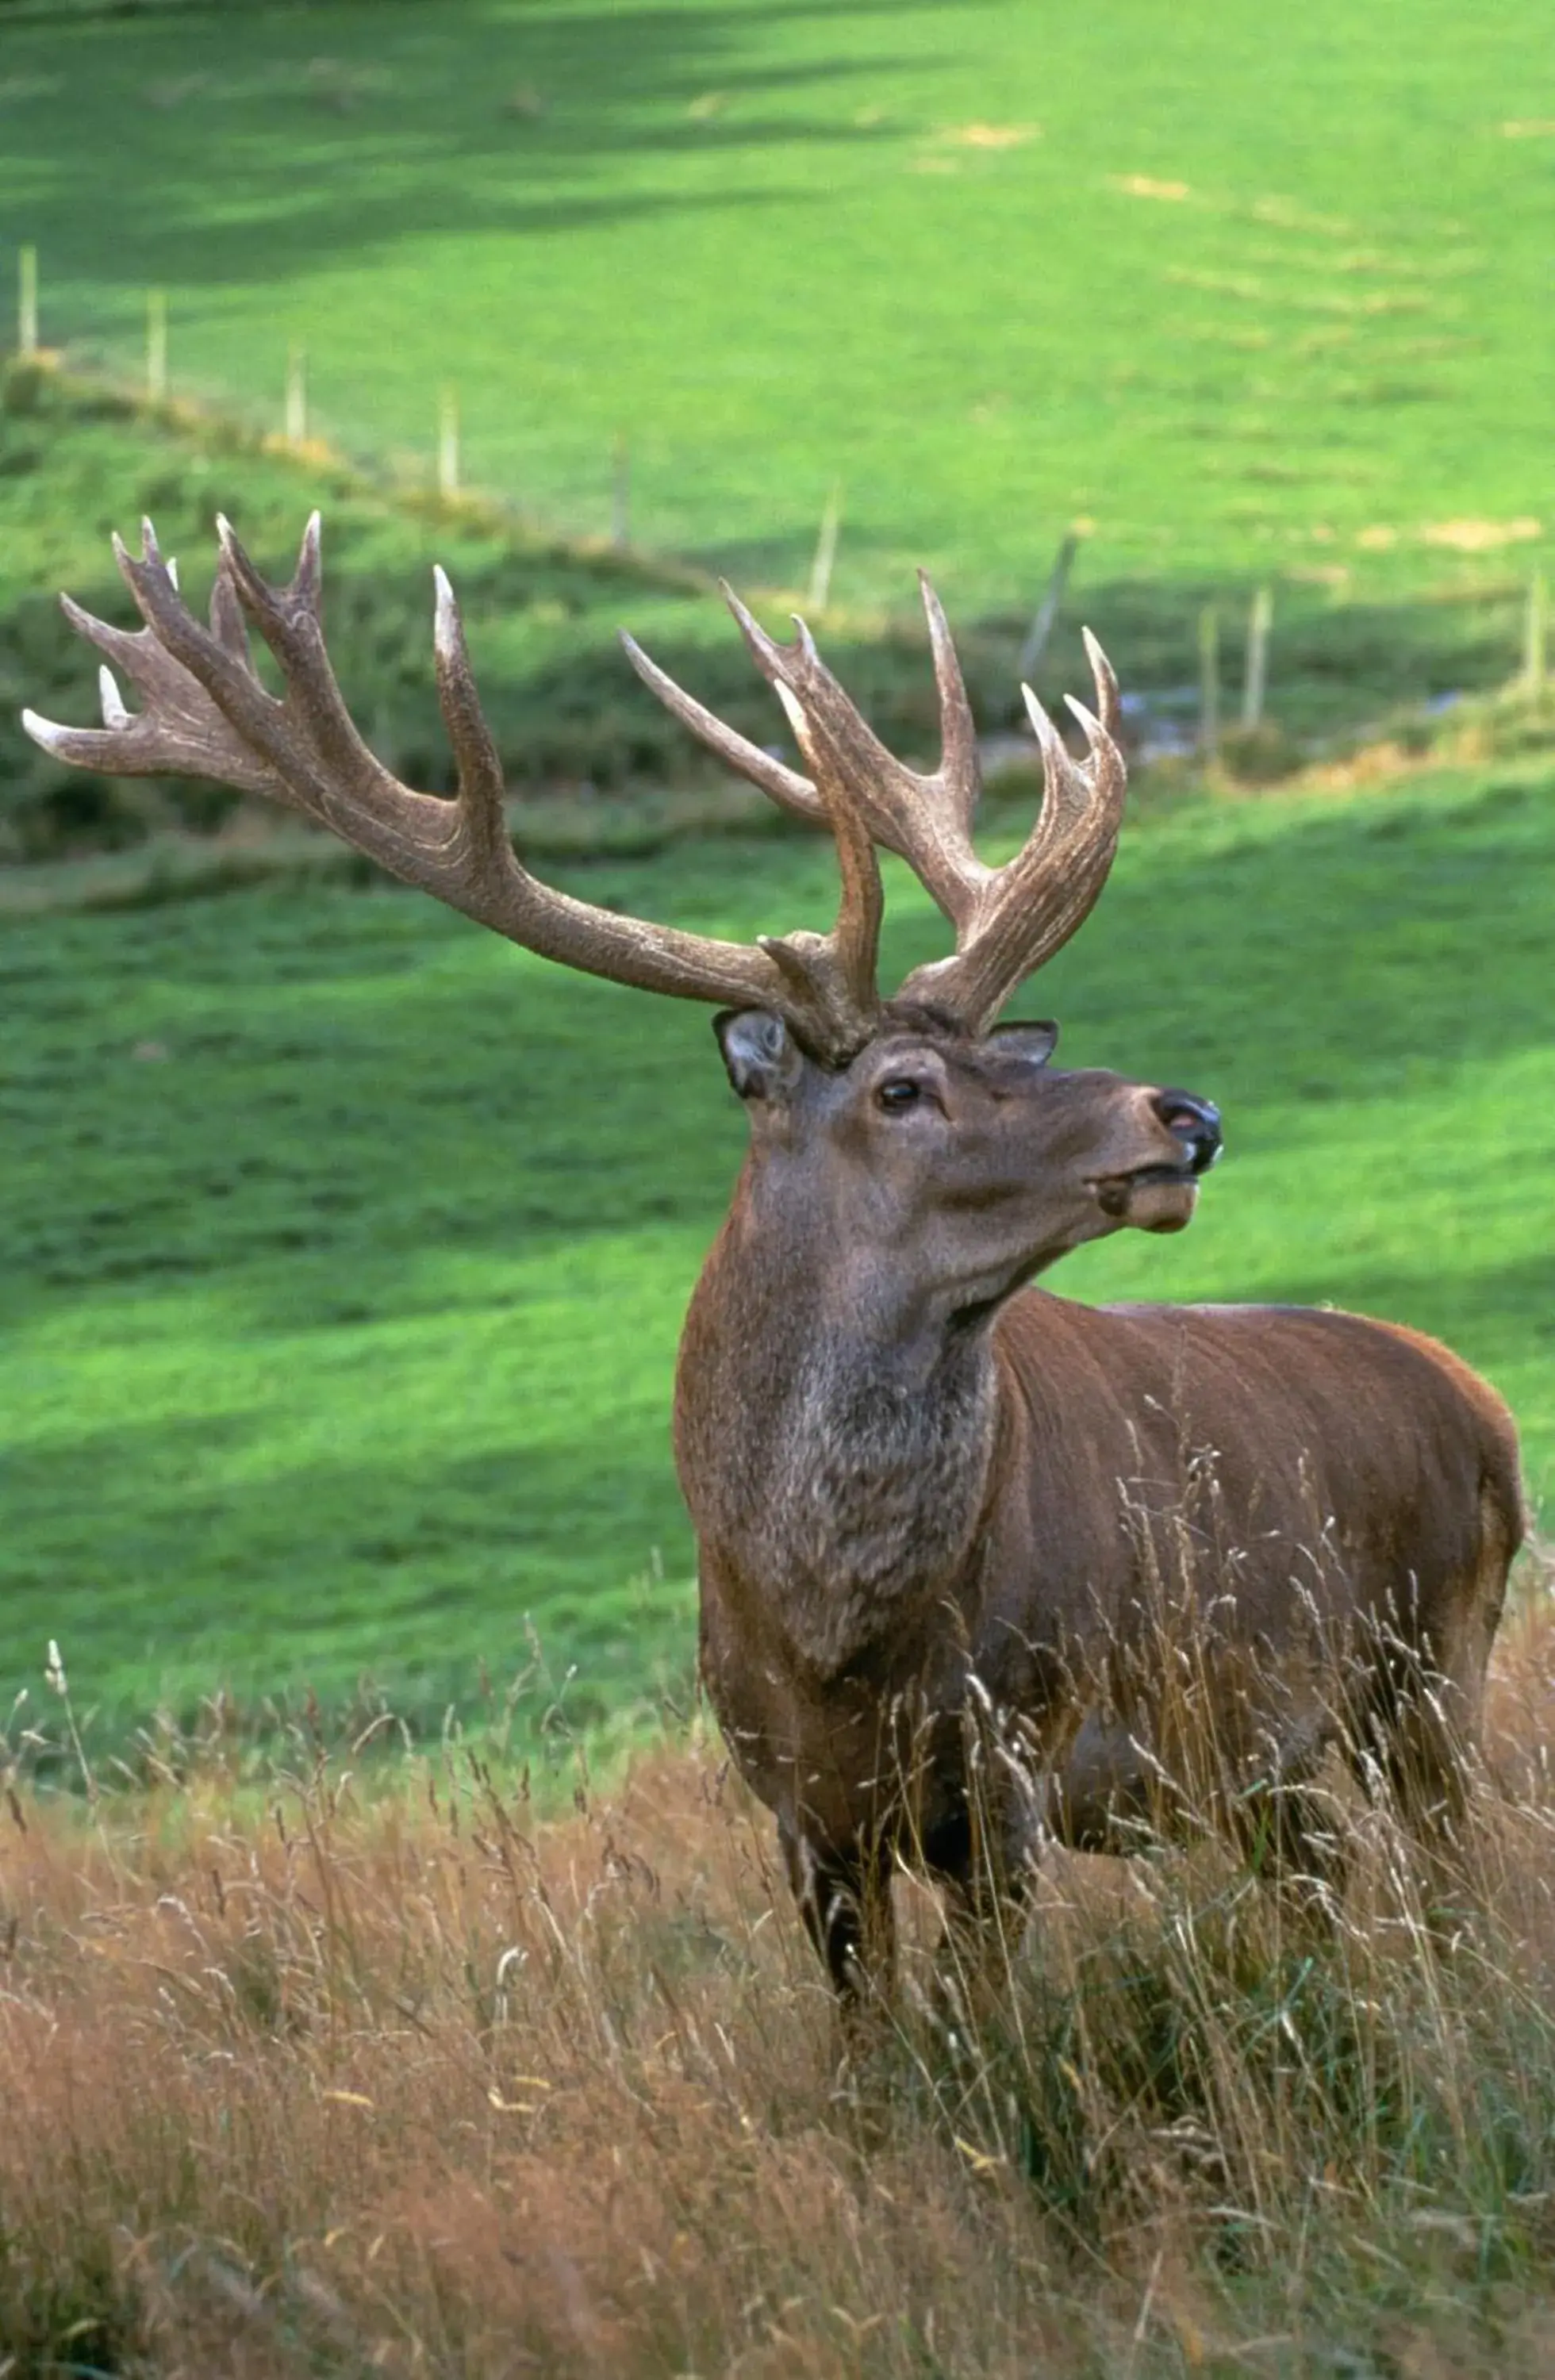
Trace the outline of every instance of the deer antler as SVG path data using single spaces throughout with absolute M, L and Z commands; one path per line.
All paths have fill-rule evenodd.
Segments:
M 966 880 L 990 877 L 972 848 L 969 831 L 981 787 L 975 727 L 946 619 L 928 577 L 919 573 L 941 703 L 942 758 L 939 771 L 922 775 L 904 765 L 881 744 L 823 662 L 804 623 L 796 616 L 797 645 L 787 648 L 768 636 L 725 582 L 719 586 L 759 668 L 779 694 L 797 698 L 816 737 L 826 747 L 875 843 L 908 861 L 946 914 L 956 918 L 966 906 Z M 621 639 L 636 671 L 668 710 L 723 759 L 794 813 L 820 821 L 827 815 L 815 784 L 739 735 L 676 685 L 626 634 Z M 801 747 L 813 769 L 820 765 L 802 738 Z
M 966 869 L 962 880 L 967 905 L 962 916 L 947 908 L 956 926 L 956 950 L 951 957 L 914 969 L 895 995 L 896 1003 L 947 1011 L 970 1033 L 983 1032 L 1018 984 L 1052 956 L 1075 932 L 1098 900 L 1114 859 L 1126 792 L 1126 769 L 1116 737 L 1122 711 L 1116 678 L 1098 640 L 1087 628 L 1082 633 L 1096 687 L 1099 718 L 1071 696 L 1067 705 L 1085 731 L 1088 749 L 1084 763 L 1072 759 L 1051 720 L 1028 685 L 1022 687 L 1023 699 L 1042 751 L 1044 784 L 1041 809 L 1023 848 L 999 869 Z
M 310 518 L 291 583 L 277 589 L 261 578 L 224 519 L 208 629 L 186 607 L 148 521 L 139 561 L 115 538 L 115 559 L 146 625 L 131 634 L 62 601 L 72 625 L 124 670 L 146 699 L 140 714 L 128 712 L 109 666 L 100 672 L 104 727 L 81 731 L 22 713 L 27 731 L 56 758 L 114 774 L 178 773 L 210 777 L 298 808 L 395 875 L 521 945 L 588 973 L 674 996 L 775 1010 L 823 1063 L 844 1064 L 877 1031 L 882 1012 L 874 978 L 882 905 L 875 845 L 904 856 L 956 930 L 955 953 L 914 970 L 892 1006 L 929 1010 L 973 1034 L 985 1029 L 1013 989 L 1072 936 L 1097 899 L 1115 852 L 1124 786 L 1116 682 L 1098 643 L 1086 632 L 1100 718 L 1070 698 L 1090 745 L 1087 761 L 1075 763 L 1030 688 L 1022 689 L 1043 753 L 1045 797 L 1024 849 L 998 870 L 978 858 L 970 835 L 981 783 L 973 720 L 945 617 L 928 578 L 919 574 L 940 697 L 943 752 L 938 771 L 919 775 L 887 752 L 821 660 L 802 621 L 793 646 L 772 640 L 726 587 L 723 591 L 755 660 L 782 698 L 811 776 L 789 769 L 715 718 L 623 637 L 634 667 L 677 718 L 783 806 L 830 825 L 838 853 L 842 896 L 833 929 L 733 944 L 604 910 L 550 888 L 520 864 L 507 831 L 500 759 L 480 709 L 452 587 L 435 571 L 434 650 L 439 699 L 457 765 L 458 795 L 453 802 L 408 789 L 376 760 L 353 724 L 329 663 L 321 620 L 320 520 Z M 282 669 L 285 695 L 272 697 L 253 669 L 245 620 L 257 625 Z
M 457 765 L 458 795 L 452 801 L 409 790 L 377 761 L 351 722 L 327 657 L 321 619 L 320 519 L 310 519 L 291 584 L 277 589 L 261 577 L 225 520 L 208 630 L 187 609 L 148 521 L 140 560 L 115 539 L 115 558 L 146 625 L 133 634 L 96 619 L 65 598 L 71 625 L 121 667 L 145 698 L 140 714 L 128 711 L 110 667 L 102 669 L 103 729 L 73 729 L 22 712 L 27 732 L 55 757 L 112 774 L 178 773 L 210 777 L 298 808 L 398 877 L 525 947 L 589 973 L 673 996 L 777 1011 L 817 1058 L 844 1064 L 877 1029 L 881 1008 L 874 978 L 882 901 L 873 846 L 844 777 L 823 756 L 805 804 L 832 826 L 843 889 L 833 930 L 735 944 L 618 915 L 548 887 L 517 860 L 505 822 L 501 760 L 480 709 L 454 592 L 442 570 L 435 572 L 434 651 L 440 703 Z M 272 697 L 252 668 L 244 616 L 258 627 L 280 666 L 285 693 Z
M 917 968 L 903 984 L 892 1005 L 929 1009 L 974 1033 L 983 1031 L 1018 983 L 1043 964 L 1078 929 L 1100 892 L 1115 852 L 1127 779 L 1115 738 L 1121 713 L 1115 677 L 1094 637 L 1085 632 L 1100 717 L 1069 698 L 1090 746 L 1086 762 L 1075 762 L 1029 686 L 1022 691 L 1043 756 L 1044 793 L 1039 817 L 1020 854 L 997 870 L 978 859 L 970 837 L 981 779 L 974 723 L 946 618 L 928 577 L 919 574 L 940 698 L 942 751 L 938 771 L 916 773 L 886 750 L 822 661 L 804 623 L 796 616 L 796 641 L 787 646 L 771 638 L 725 585 L 722 589 L 759 669 L 784 699 L 814 781 L 795 772 L 718 720 L 623 637 L 632 664 L 665 705 L 718 754 L 789 809 L 814 819 L 834 814 L 840 794 L 879 844 L 904 857 L 956 930 L 954 955 Z

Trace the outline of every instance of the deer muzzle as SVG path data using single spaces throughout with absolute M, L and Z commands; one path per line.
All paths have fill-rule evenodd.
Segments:
M 1196 1209 L 1198 1179 L 1219 1160 L 1222 1148 L 1220 1112 L 1213 1103 L 1174 1087 L 1152 1094 L 1149 1106 L 1176 1146 L 1176 1154 L 1166 1153 L 1129 1171 L 1100 1179 L 1095 1185 L 1098 1203 L 1110 1219 L 1154 1232 L 1171 1232 L 1185 1228 Z

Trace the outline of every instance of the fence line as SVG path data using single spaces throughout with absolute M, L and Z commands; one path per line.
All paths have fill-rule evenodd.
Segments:
M 1197 620 L 1198 698 L 1197 750 L 1209 761 L 1219 756 L 1222 735 L 1220 606 L 1212 601 L 1202 607 Z M 1262 724 L 1268 698 L 1274 590 L 1266 583 L 1253 594 L 1248 619 L 1240 717 L 1242 729 L 1255 731 Z M 1542 565 L 1531 572 L 1525 601 L 1521 667 L 1510 683 L 1540 698 L 1549 686 L 1549 582 Z M 1017 667 L 1021 678 L 1031 676 L 1051 638 L 1078 549 L 1080 535 L 1072 529 L 1060 542 L 1042 600 L 1023 644 Z M 439 390 L 433 483 L 444 500 L 465 497 L 459 397 L 452 382 Z M 44 355 L 41 335 L 41 280 L 38 248 L 30 241 L 18 246 L 17 350 L 21 360 L 33 361 Z M 146 290 L 144 394 L 155 405 L 170 402 L 169 310 L 165 289 Z M 828 609 L 840 537 L 844 490 L 840 480 L 832 486 L 821 515 L 808 577 L 808 603 L 817 612 Z M 616 431 L 610 447 L 610 544 L 620 552 L 631 550 L 631 451 L 625 430 Z M 288 345 L 283 420 L 285 444 L 301 448 L 310 436 L 306 347 L 300 341 Z M 593 540 L 528 515 L 509 499 L 490 495 L 478 500 L 528 531 L 589 545 Z M 693 563 L 639 548 L 640 559 L 698 586 L 711 585 L 708 574 Z M 198 405 L 191 410 L 263 437 L 219 400 Z M 121 386 L 113 374 L 89 371 L 79 376 Z

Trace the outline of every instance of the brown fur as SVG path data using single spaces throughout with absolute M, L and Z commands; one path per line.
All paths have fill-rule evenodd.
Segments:
M 1129 1219 L 1177 1228 L 1194 1192 L 1142 1191 L 1111 1214 L 1095 1187 L 1162 1160 L 1161 1095 L 1108 1075 L 1004 1071 L 999 1047 L 899 1032 L 838 1075 L 796 1062 L 788 1082 L 749 1086 L 754 1148 L 686 1319 L 677 1390 L 676 1452 L 700 1548 L 703 1673 L 741 1771 L 778 1817 L 796 1888 L 839 1985 L 854 1980 L 872 1886 L 904 1845 L 962 1893 L 973 1890 L 978 1815 L 968 1777 L 968 1718 L 981 1712 L 1023 1751 L 989 1770 L 996 1852 L 1014 1877 L 1048 1824 L 1080 1843 L 1114 1848 L 1172 1745 L 1160 1692 L 1167 1635 L 1188 1626 L 1238 1786 L 1280 1785 L 1279 1849 L 1331 1875 L 1297 1790 L 1336 1733 L 1429 1811 L 1452 1800 L 1522 1522 L 1513 1426 L 1495 1394 L 1449 1351 L 1410 1330 L 1335 1312 L 1271 1307 L 1086 1307 L 1020 1283 L 1063 1250 Z M 881 1113 L 880 1082 L 918 1069 L 934 1084 L 940 1111 L 923 1127 Z

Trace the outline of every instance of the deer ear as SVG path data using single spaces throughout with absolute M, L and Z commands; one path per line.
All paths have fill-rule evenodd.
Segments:
M 722 1011 L 712 1021 L 732 1087 L 742 1099 L 770 1100 L 788 1097 L 797 1086 L 806 1062 L 782 1019 L 769 1011 Z
M 1059 1038 L 1059 1026 L 1051 1020 L 1014 1022 L 994 1026 L 989 1038 L 997 1041 L 1002 1053 L 1024 1060 L 1034 1067 L 1043 1065 L 1052 1055 Z

